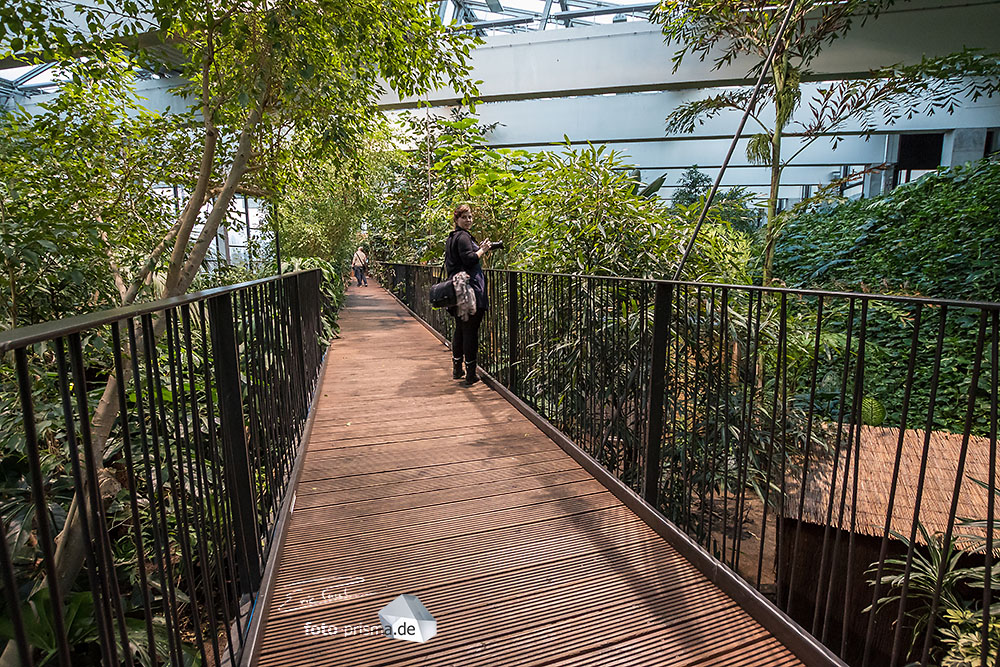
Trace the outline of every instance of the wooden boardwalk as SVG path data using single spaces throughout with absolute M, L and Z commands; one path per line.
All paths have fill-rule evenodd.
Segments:
M 448 350 L 375 283 L 366 288 L 351 287 L 341 321 L 342 333 L 330 349 L 317 408 L 263 634 L 260 666 L 328 665 L 554 665 L 652 666 L 657 665 L 798 665 L 802 663 L 504 399 L 482 383 L 470 388 L 452 379 Z M 438 635 L 423 645 L 382 636 L 378 610 L 403 593 L 416 595 L 437 621 Z

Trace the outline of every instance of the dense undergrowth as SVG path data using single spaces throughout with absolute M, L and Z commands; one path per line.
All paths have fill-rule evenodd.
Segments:
M 996 250 L 1000 242 L 1000 161 L 985 160 L 938 170 L 879 197 L 854 201 L 821 201 L 789 217 L 776 251 L 776 275 L 788 284 L 805 287 L 843 287 L 879 293 L 907 293 L 943 298 L 1000 301 L 1000 267 Z

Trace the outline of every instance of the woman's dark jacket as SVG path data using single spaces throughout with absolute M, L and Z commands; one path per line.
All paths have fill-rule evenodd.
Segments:
M 471 277 L 469 283 L 475 293 L 478 312 L 487 309 L 487 300 L 485 290 L 485 277 L 481 266 L 480 259 L 475 253 L 479 250 L 479 245 L 469 231 L 457 227 L 447 238 L 445 253 L 445 267 L 448 279 L 459 272 L 464 271 Z

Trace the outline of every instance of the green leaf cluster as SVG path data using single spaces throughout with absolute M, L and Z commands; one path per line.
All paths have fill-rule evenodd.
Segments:
M 984 160 L 950 168 L 943 168 L 879 197 L 854 201 L 836 200 L 821 202 L 789 218 L 777 245 L 775 262 L 780 274 L 790 285 L 857 289 L 863 291 L 913 292 L 934 297 L 1000 301 L 1000 269 L 995 250 L 1000 241 L 1000 161 Z
M 134 75 L 126 58 L 120 57 L 108 62 L 100 79 L 86 78 L 78 68 L 70 67 L 65 71 L 80 75 L 80 84 L 69 79 L 52 99 L 40 103 L 32 115 L 18 108 L 0 115 L 0 240 L 0 304 L 3 314 L 0 328 L 9 328 L 120 304 L 114 285 L 115 270 L 126 284 L 173 222 L 174 206 L 158 192 L 182 180 L 182 174 L 192 166 L 183 158 L 189 142 L 182 118 L 147 112 L 134 90 Z
M 369 229 L 377 256 L 389 259 L 436 263 L 442 262 L 444 240 L 452 227 L 451 213 L 459 203 L 471 203 L 475 219 L 473 232 L 478 239 L 503 240 L 506 249 L 490 256 L 489 265 L 549 272 L 603 275 L 662 277 L 672 274 L 697 219 L 700 203 L 672 207 L 654 195 L 664 181 L 662 176 L 647 185 L 639 182 L 626 156 L 602 146 L 575 147 L 568 141 L 560 148 L 536 152 L 491 148 L 486 139 L 493 127 L 479 124 L 475 118 L 459 112 L 448 119 L 410 118 L 408 130 L 416 146 L 396 168 L 397 178 L 386 191 L 386 215 L 374 217 Z M 746 232 L 734 229 L 730 221 L 750 216 L 751 202 L 740 193 L 735 193 L 720 206 L 713 207 L 685 273 L 688 278 L 737 282 L 749 280 L 747 268 L 751 263 L 752 240 Z

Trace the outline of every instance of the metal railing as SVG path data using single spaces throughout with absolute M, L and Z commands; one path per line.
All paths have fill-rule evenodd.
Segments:
M 299 446 L 322 359 L 320 343 L 320 273 L 315 269 L 0 333 L 0 351 L 8 362 L 0 409 L 0 437 L 4 438 L 0 508 L 6 540 L 0 540 L 0 580 L 3 586 L 0 633 L 6 641 L 2 664 L 115 665 L 238 664 L 246 647 L 244 641 L 271 546 L 276 519 Z
M 973 664 L 995 665 L 1000 634 L 1000 611 L 992 609 L 1000 579 L 996 549 L 998 344 L 1000 304 L 852 293 L 487 270 L 490 307 L 481 336 L 480 365 L 670 521 L 851 665 L 935 664 L 962 654 Z M 451 318 L 427 305 L 427 287 L 443 278 L 441 268 L 388 263 L 385 283 L 408 307 L 446 337 L 452 334 Z

